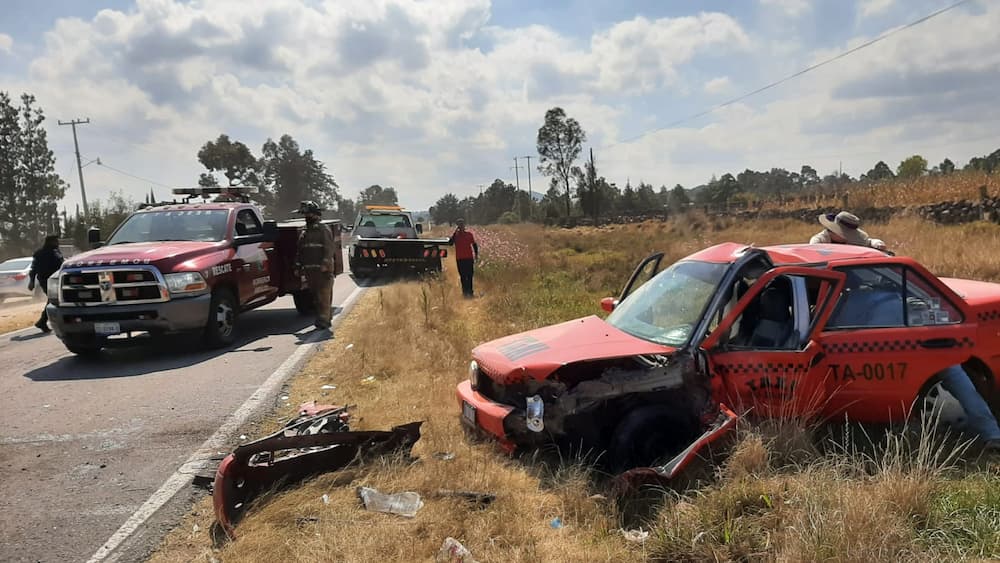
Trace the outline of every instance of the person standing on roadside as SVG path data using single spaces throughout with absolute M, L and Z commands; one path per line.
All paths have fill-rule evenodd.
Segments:
M 29 273 L 29 282 L 28 287 L 30 291 L 35 291 L 36 281 L 43 295 L 47 294 L 47 285 L 50 277 L 59 270 L 64 260 L 59 247 L 59 236 L 51 235 L 46 237 L 43 246 L 33 254 L 32 264 Z M 46 333 L 51 331 L 48 325 L 47 310 L 43 307 L 40 317 L 34 326 Z
M 467 298 L 474 297 L 473 287 L 474 265 L 479 255 L 479 247 L 472 232 L 465 229 L 465 219 L 457 219 L 456 224 L 456 229 L 449 240 L 449 244 L 454 245 L 457 268 L 460 276 L 463 296 Z
M 297 212 L 305 216 L 306 226 L 300 235 L 298 242 L 296 263 L 300 271 L 304 273 L 313 296 L 316 310 L 315 328 L 328 331 L 332 326 L 332 310 L 333 288 L 335 271 L 334 260 L 335 244 L 331 230 L 321 222 L 322 210 L 314 201 L 304 201 Z

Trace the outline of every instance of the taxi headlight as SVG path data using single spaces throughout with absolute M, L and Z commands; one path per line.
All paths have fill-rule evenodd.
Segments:
M 478 387 L 479 369 L 478 363 L 475 361 L 471 361 L 469 367 L 469 378 L 471 385 L 474 389 Z

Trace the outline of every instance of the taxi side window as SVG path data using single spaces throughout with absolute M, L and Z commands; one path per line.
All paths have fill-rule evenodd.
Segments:
M 247 209 L 244 209 L 237 214 L 236 225 L 236 232 L 237 236 L 251 235 L 260 234 L 262 231 L 262 225 L 253 212 Z
M 961 322 L 960 313 L 933 286 L 914 272 L 901 266 L 882 266 L 878 267 L 856 267 L 840 269 L 846 276 L 844 290 L 827 324 L 826 329 L 889 328 L 950 324 Z

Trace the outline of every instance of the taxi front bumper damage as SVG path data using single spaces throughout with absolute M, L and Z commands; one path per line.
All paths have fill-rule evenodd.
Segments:
M 663 405 L 689 412 L 700 424 L 686 433 L 691 439 L 683 449 L 664 464 L 651 467 L 637 467 L 620 474 L 619 478 L 630 484 L 642 483 L 673 478 L 690 463 L 709 445 L 728 433 L 736 424 L 738 417 L 731 409 L 713 399 L 706 379 L 696 367 L 693 358 L 675 356 L 669 361 L 657 366 L 632 369 L 613 368 L 602 370 L 597 377 L 579 382 L 571 386 L 553 379 L 519 381 L 515 401 L 508 396 L 501 402 L 487 395 L 494 394 L 482 389 L 490 380 L 474 388 L 468 379 L 456 389 L 464 424 L 478 434 L 492 437 L 508 452 L 563 440 L 573 442 L 588 434 L 607 434 L 632 409 L 651 404 Z
M 235 527 L 255 497 L 276 487 L 289 485 L 315 474 L 343 469 L 354 463 L 360 463 L 377 456 L 388 455 L 409 456 L 412 446 L 420 439 L 421 421 L 395 427 L 388 431 L 350 431 L 346 407 L 323 405 L 318 406 L 313 402 L 300 406 L 300 416 L 286 424 L 281 430 L 258 440 L 241 445 L 223 459 L 216 472 L 212 489 L 214 511 L 217 522 L 229 538 L 235 538 Z

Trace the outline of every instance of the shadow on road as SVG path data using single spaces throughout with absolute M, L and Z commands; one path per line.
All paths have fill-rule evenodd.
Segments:
M 272 346 L 246 347 L 255 342 L 272 335 L 295 334 L 301 341 L 303 331 L 312 325 L 312 317 L 298 315 L 294 309 L 256 310 L 241 318 L 243 337 L 230 347 L 214 350 L 207 350 L 202 347 L 199 335 L 180 335 L 155 341 L 137 342 L 131 345 L 106 349 L 98 359 L 90 360 L 73 356 L 63 357 L 51 364 L 28 372 L 23 376 L 35 381 L 65 381 L 129 377 L 188 367 L 228 353 L 250 354 L 244 361 L 252 361 L 252 354 L 270 351 Z
M 35 340 L 41 338 L 48 336 L 52 336 L 50 332 L 46 332 L 38 331 L 38 332 L 26 335 L 20 335 L 12 336 L 9 340 L 16 342 L 23 342 Z

